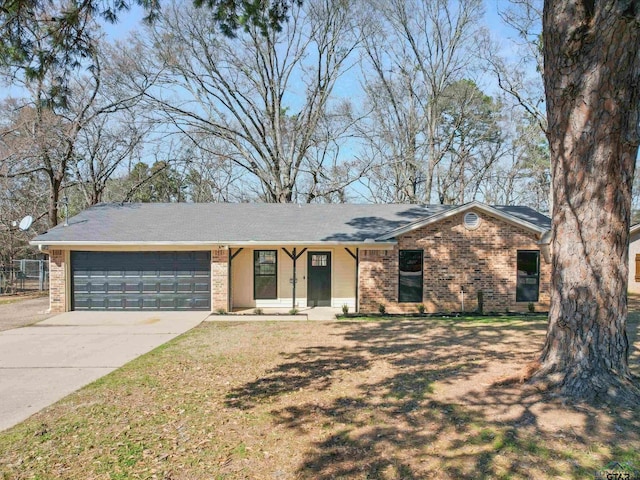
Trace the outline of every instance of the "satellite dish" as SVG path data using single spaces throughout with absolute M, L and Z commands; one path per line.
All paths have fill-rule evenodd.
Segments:
M 33 222 L 33 217 L 29 215 L 27 215 L 20 221 L 19 226 L 20 230 L 24 231 L 28 230 L 31 226 Z

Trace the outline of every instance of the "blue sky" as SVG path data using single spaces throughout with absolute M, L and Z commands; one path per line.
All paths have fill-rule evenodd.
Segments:
M 120 20 L 116 25 L 105 25 L 105 31 L 111 39 L 122 39 L 126 38 L 127 34 L 139 28 L 143 15 L 141 7 L 135 5 L 130 11 L 122 13 Z M 508 37 L 509 33 L 503 24 L 498 14 L 499 9 L 505 8 L 509 0 L 485 0 L 485 19 L 488 26 L 496 35 L 501 36 Z
M 139 5 L 134 5 L 129 12 L 121 12 L 119 22 L 115 24 L 103 24 L 103 28 L 109 39 L 113 41 L 118 40 L 125 40 L 128 35 L 133 32 L 142 27 L 142 20 L 144 16 L 143 10 Z
M 509 0 L 484 0 L 485 14 L 484 22 L 494 38 L 503 48 L 503 53 L 508 57 L 513 50 L 513 40 L 515 36 L 515 32 L 505 25 L 499 15 L 499 11 L 507 8 L 509 4 Z M 144 11 L 140 6 L 134 5 L 130 11 L 122 13 L 118 23 L 114 24 L 103 24 L 104 30 L 110 41 L 125 40 L 131 34 L 143 28 L 143 23 Z M 355 90 L 360 88 L 355 79 L 352 83 L 348 78 L 341 81 L 341 88 L 347 89 L 351 86 Z M 494 91 L 487 92 L 494 95 L 498 85 L 488 85 L 484 87 Z
M 134 5 L 129 12 L 121 12 L 119 20 L 116 24 L 103 23 L 103 28 L 107 37 L 111 41 L 124 41 L 131 34 L 135 34 L 135 32 L 144 28 L 143 23 L 144 11 L 140 6 Z M 498 13 L 500 9 L 504 9 L 509 4 L 508 0 L 484 0 L 485 10 L 485 24 L 495 38 L 502 44 L 506 51 L 511 49 L 509 40 L 513 38 L 514 34 L 502 21 Z M 359 89 L 356 79 L 352 82 L 347 79 L 343 79 L 341 87 L 346 90 L 348 89 L 352 90 Z M 19 89 L 10 86 L 2 96 L 9 95 L 19 96 Z M 492 94 L 495 92 L 487 92 Z

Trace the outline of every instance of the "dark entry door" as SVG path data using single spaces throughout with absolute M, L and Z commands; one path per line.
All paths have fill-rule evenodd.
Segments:
M 309 252 L 307 256 L 308 262 L 307 304 L 311 307 L 318 306 L 331 306 L 331 252 Z

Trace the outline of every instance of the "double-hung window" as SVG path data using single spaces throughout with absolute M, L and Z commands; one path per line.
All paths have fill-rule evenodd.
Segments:
M 256 250 L 254 253 L 254 299 L 273 299 L 277 298 L 277 250 Z
M 537 302 L 539 297 L 539 274 L 540 252 L 536 250 L 534 251 L 517 251 L 517 277 L 516 302 Z
M 423 250 L 399 250 L 399 283 L 398 302 L 422 302 L 423 298 Z

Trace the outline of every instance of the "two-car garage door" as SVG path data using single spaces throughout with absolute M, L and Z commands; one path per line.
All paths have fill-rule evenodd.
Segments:
M 71 251 L 72 293 L 72 309 L 77 310 L 210 310 L 211 296 L 210 251 L 178 252 L 93 252 Z

